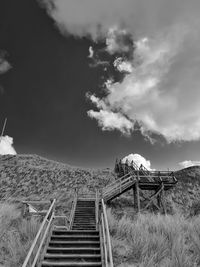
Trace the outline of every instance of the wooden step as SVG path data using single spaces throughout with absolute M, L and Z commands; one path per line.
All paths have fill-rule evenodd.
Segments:
M 47 250 L 47 254 L 70 254 L 68 255 L 75 254 L 100 254 L 100 246 L 83 247 L 80 247 L 76 246 L 76 247 L 72 245 L 73 246 L 65 247 L 60 249 L 60 247 L 48 247 Z
M 85 230 L 87 231 L 69 230 L 53 230 L 52 234 L 55 235 L 66 235 L 64 234 L 69 235 L 88 235 L 99 236 L 99 231 L 89 231 Z
M 72 267 L 98 267 L 102 266 L 102 263 L 100 262 L 81 262 L 77 263 L 73 262 L 59 262 L 53 261 L 55 262 L 51 261 L 53 262 L 46 261 L 43 261 L 42 263 L 42 267 L 60 267 L 58 266 L 69 267 L 67 266 Z
M 69 230 L 71 231 L 67 230 L 53 230 L 53 233 L 51 234 L 56 235 L 65 235 L 63 234 L 72 235 L 90 235 L 99 236 L 99 231 L 89 231 L 85 230 L 87 231 Z
M 76 254 L 69 254 L 71 255 L 63 254 L 52 254 L 48 253 L 44 255 L 44 260 L 48 260 L 63 261 L 63 260 L 68 261 L 74 261 L 78 262 L 80 261 L 85 262 L 83 261 L 92 262 L 90 261 L 94 262 L 101 261 L 101 255 L 99 254 L 80 254 L 82 255 Z
M 56 240 L 60 241 L 64 240 L 68 241 L 72 240 L 71 241 L 81 240 L 85 240 L 98 241 L 99 240 L 99 236 L 89 235 L 85 236 L 87 235 L 73 235 L 75 236 L 71 235 L 52 235 L 51 241 Z
M 71 247 L 99 247 L 101 242 L 97 241 L 82 240 L 72 241 L 62 240 L 62 244 L 60 240 L 52 240 L 49 242 L 49 246 L 48 249 L 55 249 L 53 248 L 57 249 L 57 245 L 58 247 L 60 243 L 63 247 L 64 246 L 66 247 L 62 249 L 64 249 Z M 60 246 L 59 249 L 61 249 Z M 58 242 L 55 242 L 56 241 Z
M 95 230 L 96 229 L 96 225 L 94 224 L 87 224 L 89 225 L 81 224 L 76 224 L 72 226 L 74 227 L 72 228 L 76 228 L 77 227 L 82 229 L 86 229 L 86 230 L 91 228 L 91 230 Z

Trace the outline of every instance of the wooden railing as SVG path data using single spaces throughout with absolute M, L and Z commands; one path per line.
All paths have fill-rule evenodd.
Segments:
M 111 244 L 109 228 L 107 216 L 106 207 L 104 203 L 104 202 L 103 198 L 101 201 L 101 205 L 100 222 L 100 231 L 101 235 L 102 253 L 102 261 L 103 267 L 113 267 L 113 261 Z
M 100 229 L 99 228 L 99 199 L 100 201 L 99 194 L 99 190 L 96 190 L 96 194 L 95 205 L 95 210 L 96 224 L 96 230 Z
M 135 182 L 137 178 L 136 175 L 133 174 L 133 175 L 129 173 L 129 174 L 126 175 L 118 179 L 114 182 L 108 186 L 103 190 L 103 198 L 106 199 L 106 197 L 111 196 L 112 194 L 120 192 L 120 193 Z
M 36 236 L 31 246 L 23 264 L 22 267 L 35 267 L 38 262 L 40 259 L 40 254 L 46 239 L 47 238 L 53 224 L 54 217 L 54 213 L 56 200 L 54 199 L 51 204 L 50 207 L 47 212 L 45 217 L 44 218 Z
M 127 163 L 121 163 L 121 160 L 118 164 L 118 169 L 123 168 L 124 171 L 126 175 L 133 175 L 133 174 L 137 176 L 139 181 L 142 182 L 151 182 L 156 183 L 154 182 L 175 183 L 173 184 L 177 183 L 177 180 L 175 176 L 174 172 L 166 171 L 151 171 L 147 170 L 143 165 L 141 168 L 138 167 L 136 163 L 132 161 L 130 164 L 126 162 Z M 120 176 L 119 180 L 121 178 Z
M 74 216 L 75 211 L 77 202 L 77 190 L 75 190 L 75 194 L 74 199 L 72 203 L 72 205 L 69 221 L 69 229 L 71 229 L 73 224 Z

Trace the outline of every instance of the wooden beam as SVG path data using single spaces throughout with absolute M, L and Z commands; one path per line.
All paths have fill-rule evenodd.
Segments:
M 161 206 L 163 209 L 163 213 L 166 214 L 165 198 L 164 186 L 162 182 L 162 190 L 160 196 Z
M 159 211 L 160 209 L 157 204 L 153 202 L 155 199 L 157 199 L 157 197 L 163 190 L 163 184 L 162 184 L 159 190 L 155 191 L 157 192 L 155 193 L 149 198 L 149 202 L 147 204 L 144 208 L 143 210 L 147 209 L 152 203 L 154 204 L 153 205 L 157 207 Z
M 137 212 L 140 212 L 140 197 L 139 186 L 138 179 L 135 184 L 136 198 Z
M 136 188 L 136 184 L 134 184 L 133 187 L 133 191 L 134 205 L 134 209 L 137 209 L 137 201 Z

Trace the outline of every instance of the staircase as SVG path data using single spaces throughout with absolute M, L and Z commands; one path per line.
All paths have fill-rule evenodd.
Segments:
M 86 266 L 97 267 L 102 266 L 99 229 L 98 231 L 97 227 L 96 220 L 95 200 L 87 199 L 78 199 L 75 207 L 70 230 L 59 230 L 55 228 L 53 230 L 40 267 L 50 267 L 66 266 L 75 267 L 79 266 L 88 267 Z
M 124 176 L 116 180 L 111 184 L 106 187 L 103 191 L 103 198 L 105 202 L 111 201 L 113 199 L 117 197 L 125 192 L 131 188 L 132 188 L 135 183 L 136 183 L 137 179 L 134 173 L 129 173 Z
M 96 226 L 95 207 L 95 200 L 92 200 L 81 199 L 77 200 L 75 212 L 73 220 L 72 230 L 96 230 Z

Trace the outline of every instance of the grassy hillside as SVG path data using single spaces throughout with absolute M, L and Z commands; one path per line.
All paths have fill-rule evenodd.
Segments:
M 176 207 L 181 209 L 183 212 L 191 215 L 195 215 L 200 212 L 200 166 L 192 166 L 194 167 L 189 167 L 182 170 L 176 172 L 176 177 L 178 181 L 178 183 L 175 188 L 171 191 L 170 190 L 169 195 L 168 199 L 170 199 L 172 203 L 174 203 Z
M 19 155 L 11 157 L 5 156 L 0 156 L 0 198 L 6 198 L 11 195 L 14 198 L 39 199 L 57 197 L 63 197 L 76 187 L 87 188 L 87 190 L 94 191 L 96 187 L 102 187 L 109 183 L 114 177 L 111 171 L 107 169 L 103 170 L 97 170 L 83 169 L 71 166 L 46 159 L 36 155 Z
M 115 266 L 160 267 L 173 267 L 200 266 L 200 216 L 197 216 L 200 212 L 200 167 L 192 167 L 175 172 L 178 180 L 177 186 L 166 194 L 167 209 L 170 214 L 166 216 L 146 213 L 145 214 L 137 215 L 133 208 L 133 197 L 131 191 L 111 202 L 108 213 L 111 232 Z M 74 167 L 40 157 L 36 155 L 18 155 L 16 156 L 0 156 L 0 199 L 6 200 L 9 196 L 12 203 L 5 208 L 4 204 L 0 209 L 0 224 L 3 228 L 0 230 L 4 235 L 0 242 L 0 249 L 3 253 L 0 254 L 0 266 L 19 266 L 25 256 L 38 227 L 38 222 L 34 221 L 27 221 L 23 219 L 20 212 L 21 204 L 21 200 L 46 200 L 52 198 L 58 199 L 57 212 L 69 215 L 70 208 L 74 193 L 74 188 L 78 186 L 84 191 L 94 192 L 96 188 L 100 188 L 104 187 L 115 179 L 114 173 L 110 169 L 98 170 L 86 169 Z M 4 229 L 4 224 L 8 227 Z M 18 250 L 14 248 L 22 248 Z

